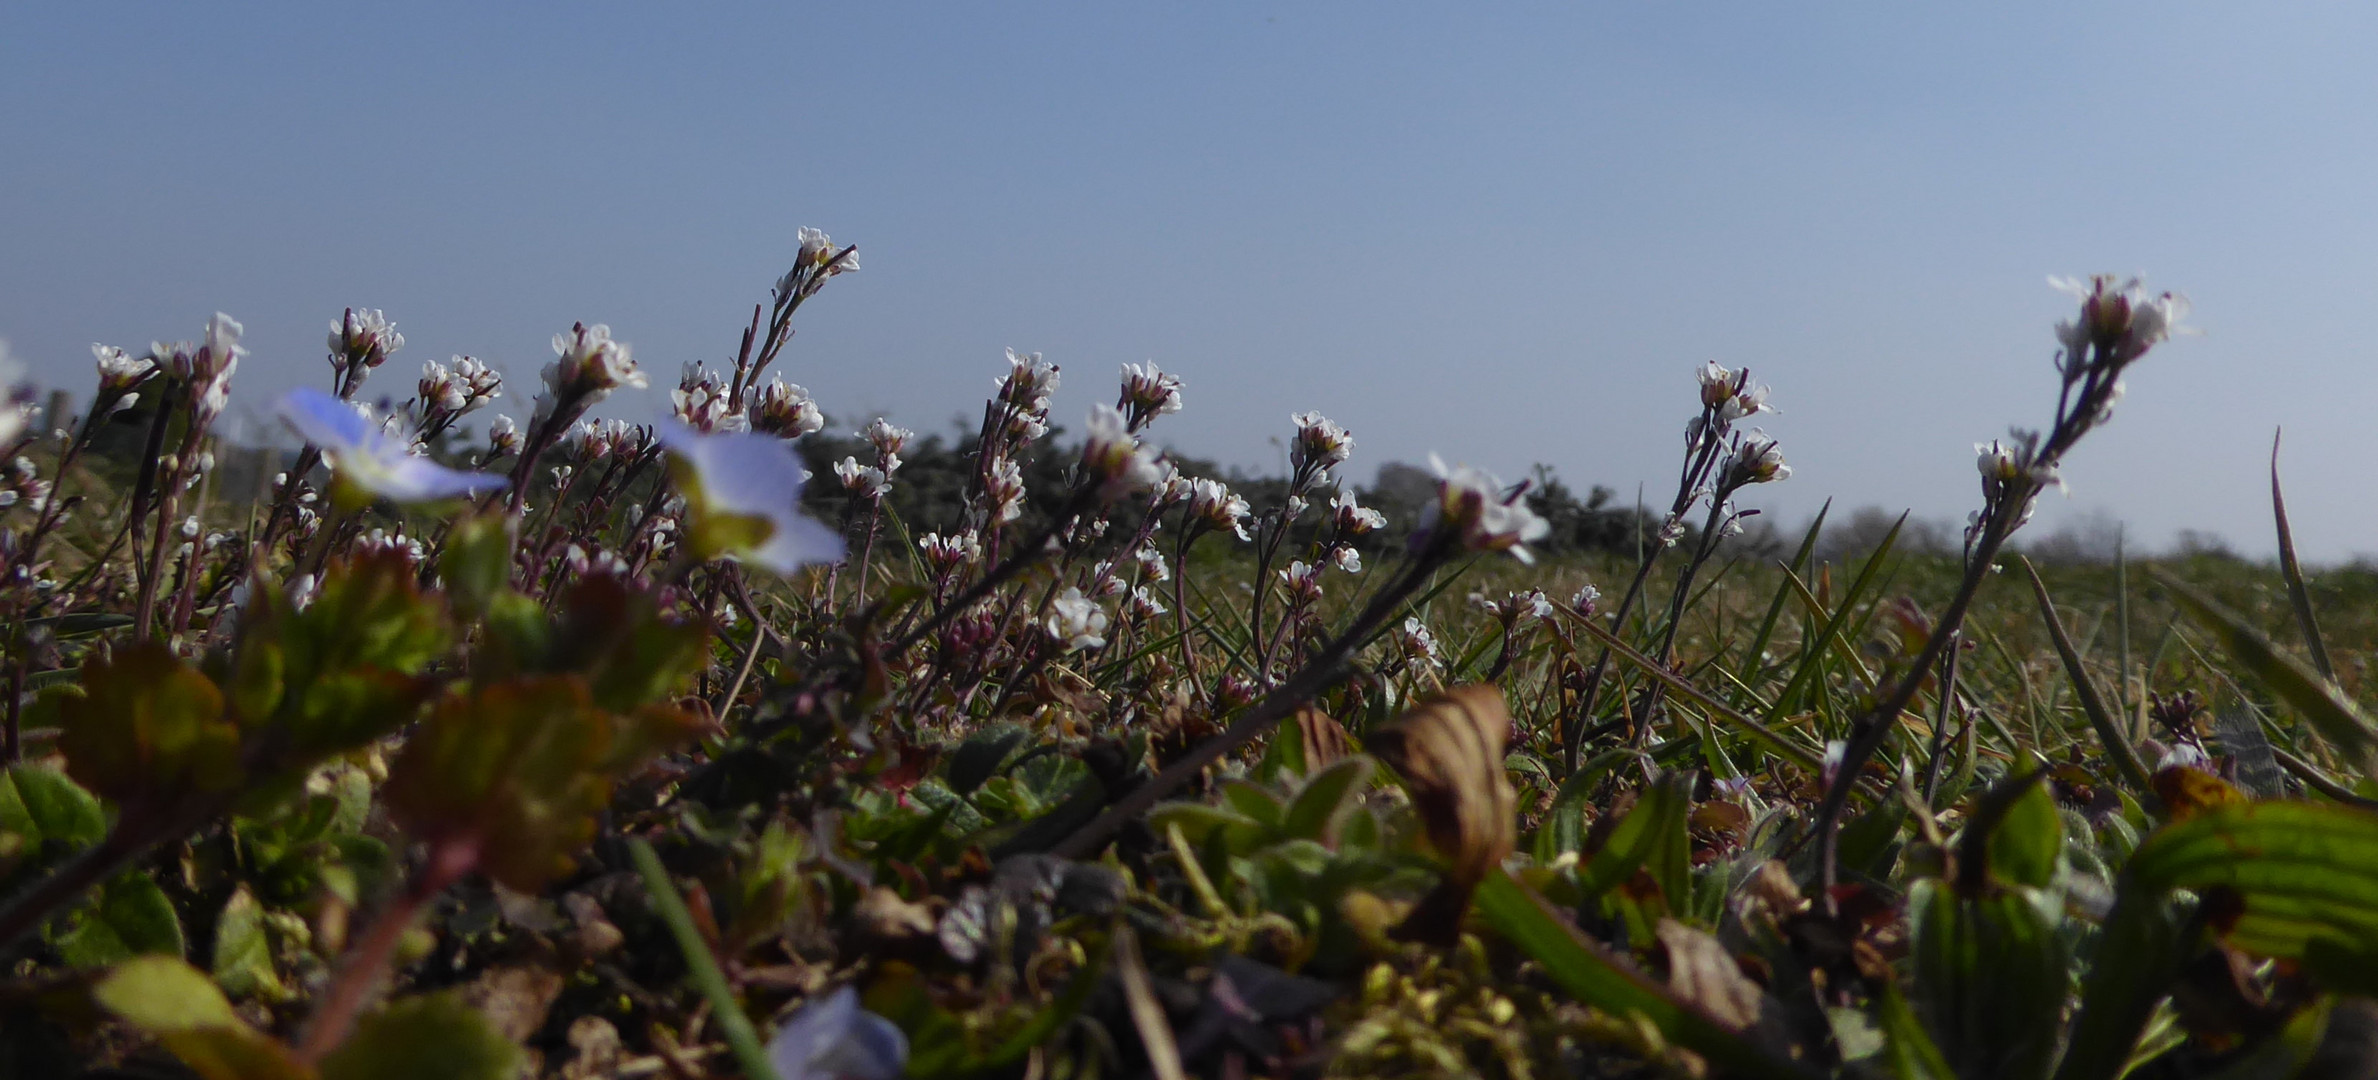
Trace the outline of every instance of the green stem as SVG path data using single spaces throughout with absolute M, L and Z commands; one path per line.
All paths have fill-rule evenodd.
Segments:
M 764 1047 L 681 897 L 654 849 L 641 837 L 626 841 L 633 861 L 650 894 L 657 915 L 668 926 L 687 963 L 693 979 L 711 1006 L 711 1011 L 748 1080 L 778 1080 Z

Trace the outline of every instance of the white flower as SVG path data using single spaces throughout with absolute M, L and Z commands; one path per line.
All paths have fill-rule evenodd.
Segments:
M 1133 589 L 1127 604 L 1131 617 L 1144 621 L 1166 614 L 1168 610 L 1149 588 L 1141 586 Z
M 1507 551 L 1526 564 L 1535 561 L 1525 545 L 1550 533 L 1549 525 L 1514 495 L 1505 496 L 1501 482 L 1491 474 L 1465 465 L 1449 470 L 1434 453 L 1430 462 L 1440 478 L 1439 497 L 1425 510 L 1421 527 L 1424 533 L 1443 530 L 1456 538 L 1467 549 L 1477 551 Z
M 499 414 L 489 424 L 489 458 L 520 452 L 521 441 L 515 421 L 509 416 Z
M 1360 506 L 1355 493 L 1351 488 L 1341 487 L 1331 502 L 1331 510 L 1337 531 L 1342 536 L 1361 536 L 1384 528 L 1387 522 L 1384 514 L 1377 510 Z
M 157 373 L 157 364 L 153 359 L 146 357 L 132 357 L 120 348 L 94 343 L 91 347 L 100 381 L 102 394 L 129 391 Z
M 1589 582 L 1581 585 L 1571 599 L 1571 605 L 1580 615 L 1590 618 L 1595 614 L 1601 594 L 1598 588 Z
M 1164 372 L 1151 360 L 1146 365 L 1128 364 L 1121 365 L 1122 383 L 1118 408 L 1126 412 L 1136 426 L 1145 423 L 1155 416 L 1176 413 L 1182 409 L 1181 379 L 1176 375 Z
M 1297 473 L 1307 477 L 1314 483 L 1322 482 L 1329 470 L 1349 459 L 1355 443 L 1348 431 L 1317 412 L 1308 411 L 1294 414 L 1290 417 L 1298 429 L 1290 450 L 1292 468 Z
M 1163 481 L 1163 476 L 1156 452 L 1143 445 L 1131 432 L 1125 417 L 1111 406 L 1094 406 L 1087 421 L 1083 457 L 1084 470 L 1097 479 L 1100 498 L 1110 501 L 1129 491 L 1144 490 Z
M 1729 370 L 1710 360 L 1698 372 L 1701 400 L 1705 409 L 1714 410 L 1720 424 L 1727 424 L 1759 413 L 1776 411 L 1767 401 L 1770 391 L 1767 386 L 1750 382 L 1747 368 Z M 1700 435 L 1699 428 L 1688 429 L 1688 442 Z
M 772 379 L 771 383 L 760 391 L 751 409 L 750 423 L 753 429 L 785 439 L 793 439 L 821 430 L 826 423 L 824 415 L 805 389 L 798 385 L 785 383 L 779 379 Z
M 1785 462 L 1776 441 L 1757 428 L 1737 445 L 1730 467 L 1729 486 L 1780 481 L 1790 477 L 1793 471 Z
M 1155 549 L 1152 544 L 1144 544 L 1131 555 L 1140 564 L 1143 580 L 1160 583 L 1170 580 L 1171 570 L 1163 555 Z
M 946 537 L 938 533 L 928 533 L 918 539 L 920 554 L 928 566 L 938 575 L 944 575 L 963 565 L 980 561 L 982 550 L 977 534 L 972 530 L 966 530 L 955 535 Z
M 630 347 L 611 338 L 609 326 L 576 324 L 570 332 L 555 335 L 552 343 L 558 358 L 544 369 L 544 380 L 553 394 L 561 398 L 583 397 L 587 405 L 600 400 L 616 388 L 623 386 L 642 388 L 648 386 L 648 379 L 635 364 Z
M 2186 299 L 2171 293 L 2149 294 L 2136 276 L 2118 283 L 2114 275 L 2100 274 L 2085 280 L 2050 276 L 2048 284 L 2081 300 L 2081 310 L 2075 320 L 2058 324 L 2056 334 L 2066 353 L 2058 363 L 2070 373 L 2080 364 L 2105 363 L 2118 370 L 2181 330 L 2179 324 L 2191 308 Z
M 905 447 L 914 434 L 911 430 L 894 425 L 886 419 L 879 417 L 872 422 L 865 431 L 857 433 L 876 449 L 880 457 L 896 457 Z
M 1011 522 L 1020 516 L 1025 496 L 1025 491 L 1020 466 L 1013 459 L 1002 456 L 993 460 L 986 470 L 984 491 L 989 521 L 995 524 Z
M 907 1036 L 893 1023 L 860 1007 L 856 990 L 846 985 L 822 999 L 811 1001 L 780 1027 L 766 1048 L 778 1080 L 896 1080 L 903 1075 L 908 1056 Z
M 1319 568 L 1298 559 L 1278 573 L 1291 604 L 1296 605 L 1308 604 L 1319 599 L 1322 594 Z
M 341 319 L 331 322 L 327 343 L 333 368 L 342 371 L 358 366 L 368 369 L 380 366 L 390 355 L 403 348 L 404 336 L 395 331 L 394 324 L 378 309 L 347 308 Z
M 661 441 L 671 454 L 672 472 L 685 494 L 693 549 L 704 557 L 732 557 L 786 576 L 805 564 L 838 561 L 843 555 L 843 541 L 833 530 L 798 511 L 805 472 L 789 444 L 771 436 L 747 433 L 702 434 L 673 425 L 662 428 Z
M 880 500 L 889 490 L 892 484 L 882 468 L 861 465 L 854 456 L 846 456 L 843 460 L 835 464 L 834 471 L 838 479 L 846 490 L 855 495 L 871 500 Z
M 1396 635 L 1396 642 L 1399 653 L 1408 661 L 1421 662 L 1437 665 L 1442 663 L 1442 657 L 1436 638 L 1418 617 L 1406 617 Z
M 1359 574 L 1363 568 L 1360 553 L 1354 548 L 1347 546 L 1338 546 L 1331 551 L 1330 560 L 1339 570 L 1351 574 Z
M 1222 482 L 1203 478 L 1189 481 L 1188 514 L 1192 519 L 1231 533 L 1243 541 L 1250 539 L 1247 522 L 1251 515 L 1250 507 L 1244 498 L 1233 493 Z
M 683 368 L 679 387 L 671 392 L 672 412 L 678 423 L 705 434 L 742 429 L 740 418 L 731 415 L 731 403 L 726 379 L 697 363 L 688 362 Z
M 292 431 L 319 449 L 330 462 L 337 482 L 351 489 L 400 502 L 419 502 L 497 489 L 506 485 L 504 477 L 452 469 L 412 453 L 410 435 L 393 435 L 352 404 L 318 389 L 302 386 L 282 396 L 276 408 L 277 414 Z
M 1049 398 L 1061 381 L 1059 366 L 1043 361 L 1041 353 L 1020 354 L 1011 348 L 1006 351 L 1011 370 L 1007 376 L 994 381 L 1000 388 L 999 400 L 1029 412 L 1044 414 L 1049 406 Z
M 1052 638 L 1063 643 L 1072 651 L 1101 648 L 1106 644 L 1105 634 L 1109 625 L 1109 617 L 1078 587 L 1069 586 L 1051 601 L 1052 611 L 1046 622 L 1046 630 Z

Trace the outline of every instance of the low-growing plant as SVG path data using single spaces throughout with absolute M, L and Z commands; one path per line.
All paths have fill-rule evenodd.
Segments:
M 1747 369 L 1701 368 L 1672 497 L 1621 512 L 1541 471 L 1516 486 L 1464 465 L 1352 483 L 1353 434 L 1315 411 L 1290 416 L 1286 477 L 1231 476 L 1159 448 L 1149 432 L 1185 400 L 1180 376 L 1136 363 L 1063 446 L 1052 417 L 1059 367 L 1013 351 L 976 428 L 924 438 L 878 417 L 844 437 L 783 369 L 797 311 L 857 265 L 856 251 L 810 230 L 725 369 L 688 363 L 657 425 L 591 415 L 650 377 L 601 324 L 563 332 L 524 420 L 479 418 L 507 389 L 478 359 L 427 362 L 410 398 L 374 409 L 362 390 L 405 341 L 382 312 L 351 308 L 331 325 L 329 387 L 292 390 L 273 409 L 304 447 L 292 455 L 227 444 L 215 430 L 242 354 L 240 324 L 218 314 L 201 343 L 95 350 L 100 384 L 81 417 L 43 415 L 23 393 L 0 412 L 0 610 L 8 687 L 0 794 L 0 1074 L 303 1078 L 717 1075 L 816 1077 L 1867 1075 L 1974 1078 L 2328 1074 L 2367 1066 L 2378 923 L 2378 729 L 2358 700 L 2378 599 L 2364 573 L 2307 574 L 2295 559 L 2273 459 L 2278 571 L 2204 557 L 2143 568 L 2020 560 L 2015 537 L 2185 305 L 2108 277 L 2073 283 L 2050 423 L 1978 447 L 1981 500 L 1956 551 L 1871 514 L 1834 542 L 1821 515 L 1793 545 L 1748 500 L 1790 474 Z

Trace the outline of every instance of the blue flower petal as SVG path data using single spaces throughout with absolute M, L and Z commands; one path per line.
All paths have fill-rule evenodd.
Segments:
M 296 434 L 318 448 L 341 449 L 360 447 L 368 440 L 373 430 L 372 425 L 354 405 L 315 387 L 301 386 L 283 395 L 276 404 L 276 415 Z
M 401 502 L 427 501 L 499 489 L 509 485 L 506 478 L 490 474 L 464 471 L 447 467 L 425 458 L 407 455 L 401 460 L 388 462 L 385 474 L 377 486 L 376 494 Z
M 760 516 L 772 523 L 772 535 L 756 550 L 736 553 L 742 560 L 787 575 L 804 565 L 839 560 L 845 551 L 842 539 L 835 531 L 798 511 L 805 470 L 790 444 L 770 435 L 746 433 L 701 434 L 671 423 L 660 430 L 663 444 L 690 465 L 697 479 L 701 505 L 725 513 Z
M 846 985 L 824 998 L 812 1001 L 784 1023 L 770 1042 L 767 1050 L 779 1080 L 895 1080 L 903 1075 L 908 1052 L 906 1034 L 886 1019 L 860 1008 L 855 989 Z

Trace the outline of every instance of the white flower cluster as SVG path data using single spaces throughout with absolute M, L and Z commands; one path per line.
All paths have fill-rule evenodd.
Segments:
M 681 424 L 701 434 L 744 430 L 744 418 L 736 413 L 726 378 L 695 362 L 688 362 L 683 367 L 679 386 L 671 392 L 672 415 Z
M 1292 474 L 1291 495 L 1329 482 L 1329 471 L 1349 460 L 1355 444 L 1348 431 L 1315 411 L 1295 413 L 1291 418 L 1297 430 L 1290 448 Z
M 1176 375 L 1163 371 L 1151 360 L 1146 365 L 1132 364 L 1121 365 L 1121 392 L 1117 408 L 1126 414 L 1134 432 L 1144 427 L 1157 416 L 1178 413 L 1182 407 L 1182 380 Z
M 769 385 L 760 390 L 750 407 L 750 425 L 753 430 L 790 440 L 819 431 L 825 426 L 826 418 L 807 390 L 798 385 L 785 383 L 780 379 L 772 379 Z
M 501 374 L 472 357 L 456 355 L 448 365 L 434 360 L 425 361 L 416 388 L 426 416 L 431 410 L 451 418 L 477 410 L 501 395 Z
M 1550 533 L 1549 524 L 1520 501 L 1516 493 L 1506 495 L 1501 481 L 1489 473 L 1466 465 L 1450 469 L 1433 453 L 1430 462 L 1440 478 L 1438 498 L 1426 508 L 1421 524 L 1422 534 L 1448 536 L 1470 551 L 1506 551 L 1527 564 L 1535 561 L 1525 545 Z
M 1050 601 L 1052 610 L 1046 621 L 1046 629 L 1051 638 L 1065 645 L 1070 652 L 1102 648 L 1107 644 L 1105 636 L 1110 624 L 1109 616 L 1078 587 L 1069 586 Z
M 349 390 L 361 383 L 364 374 L 380 366 L 404 345 L 404 338 L 380 309 L 347 308 L 341 319 L 332 322 L 327 340 L 330 364 L 335 371 L 347 377 Z
M 1008 375 L 994 381 L 999 388 L 996 402 L 1004 408 L 1002 426 L 1006 437 L 1025 442 L 1034 441 L 1046 435 L 1049 429 L 1048 419 L 1052 396 L 1060 381 L 1060 370 L 1057 365 L 1045 362 L 1040 353 L 1020 354 L 1009 348 L 1006 356 L 1012 368 Z
M 1110 406 L 1094 406 L 1087 420 L 1082 462 L 1086 475 L 1096 479 L 1099 498 L 1109 502 L 1129 492 L 1146 490 L 1163 482 L 1164 475 L 1157 453 L 1145 445 L 1133 434 L 1129 423 L 1120 411 Z

